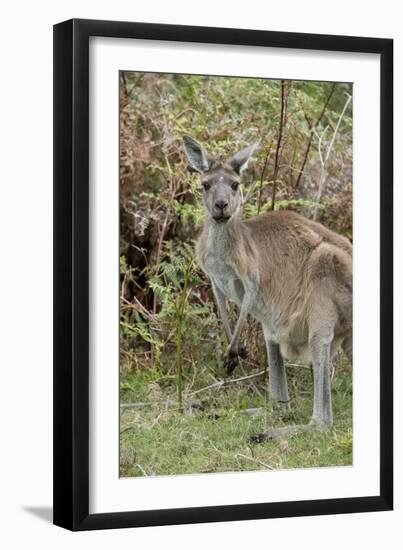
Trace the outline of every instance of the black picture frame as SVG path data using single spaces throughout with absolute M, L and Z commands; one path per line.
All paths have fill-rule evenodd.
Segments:
M 392 39 L 320 35 L 265 31 L 73 19 L 54 26 L 54 523 L 70 530 L 83 530 L 223 521 L 391 510 L 393 506 L 393 232 L 393 45 Z M 93 36 L 221 44 L 351 52 L 377 53 L 381 56 L 380 191 L 381 234 L 380 317 L 380 488 L 378 495 L 335 499 L 248 504 L 94 514 L 89 512 L 89 223 L 89 38 Z

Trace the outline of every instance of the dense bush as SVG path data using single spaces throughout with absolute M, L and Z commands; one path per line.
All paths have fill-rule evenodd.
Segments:
M 197 361 L 196 347 L 200 353 L 200 338 L 217 339 L 219 333 L 208 283 L 197 269 L 194 259 L 193 244 L 203 217 L 198 176 L 190 171 L 181 146 L 181 136 L 188 133 L 204 144 L 213 156 L 224 158 L 247 144 L 261 139 L 260 149 L 244 178 L 245 192 L 251 191 L 245 209 L 245 216 L 256 215 L 270 209 L 293 209 L 309 217 L 315 216 L 329 227 L 348 236 L 352 237 L 352 120 L 351 103 L 340 118 L 352 86 L 348 84 L 154 74 L 121 72 L 120 162 L 121 238 L 121 313 L 122 365 L 129 370 L 145 366 L 159 370 L 162 364 L 161 353 L 172 363 L 168 350 L 185 345 L 193 364 Z M 255 361 L 259 358 L 258 328 L 252 322 L 248 328 Z M 340 123 L 325 167 L 320 161 L 319 144 L 324 159 L 340 119 Z M 180 336 L 183 322 L 187 325 L 185 343 Z M 318 187 L 322 175 L 324 180 L 322 193 L 318 198 Z M 183 276 L 190 273 L 185 290 Z M 218 351 L 210 344 L 209 351 Z

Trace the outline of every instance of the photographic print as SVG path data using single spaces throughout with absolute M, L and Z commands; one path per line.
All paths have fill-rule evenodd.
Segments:
M 352 226 L 352 85 L 348 83 L 129 72 L 119 74 L 120 100 L 120 477 L 127 477 L 345 466 L 352 465 Z
M 73 530 L 85 530 L 393 510 L 393 43 L 392 39 L 73 19 L 54 26 L 54 524 Z

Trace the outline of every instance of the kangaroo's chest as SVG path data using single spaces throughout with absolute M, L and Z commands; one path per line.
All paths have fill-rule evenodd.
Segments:
M 208 254 L 205 259 L 204 266 L 206 272 L 216 287 L 229 299 L 237 303 L 238 305 L 242 303 L 244 293 L 244 289 L 242 283 L 235 270 L 228 261 L 219 257 L 214 254 Z

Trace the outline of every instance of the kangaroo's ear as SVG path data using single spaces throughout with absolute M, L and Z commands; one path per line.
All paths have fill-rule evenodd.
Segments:
M 258 141 L 253 144 L 241 150 L 228 160 L 228 163 L 231 167 L 236 173 L 241 174 L 247 167 L 249 161 L 251 157 L 259 145 L 260 141 Z
M 200 173 L 204 173 L 208 171 L 210 167 L 212 162 L 211 158 L 202 146 L 196 140 L 189 136 L 185 135 L 182 139 L 183 139 L 184 148 L 188 159 L 191 165 L 194 169 Z

